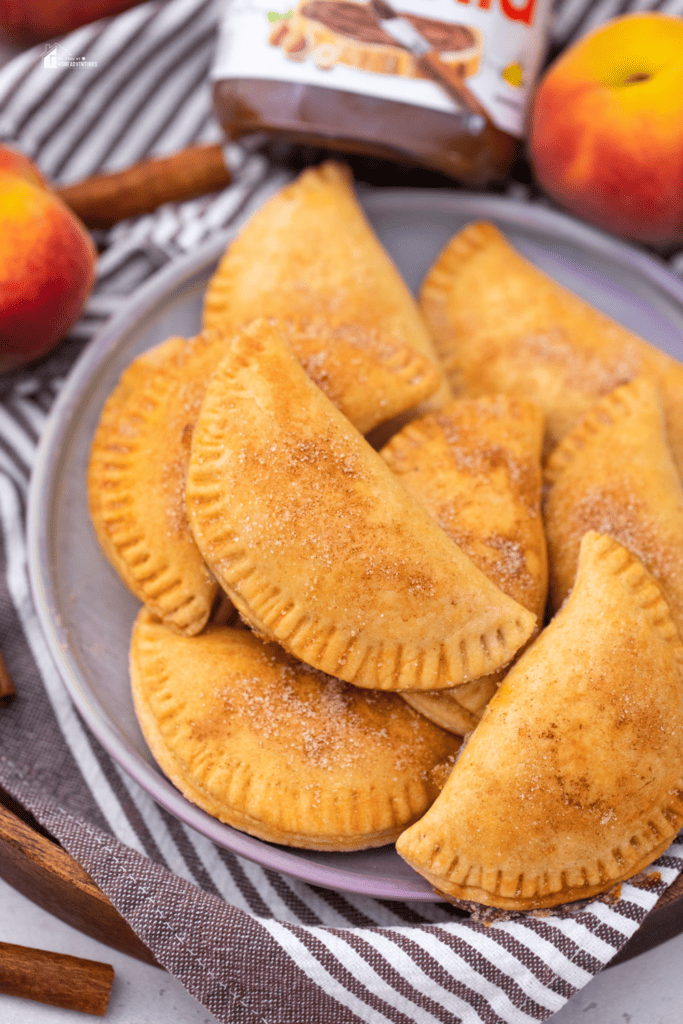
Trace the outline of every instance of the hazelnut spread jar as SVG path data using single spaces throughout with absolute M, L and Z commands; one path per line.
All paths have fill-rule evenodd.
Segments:
M 523 130 L 529 93 L 543 59 L 551 0 L 394 0 L 391 4 L 383 0 L 301 0 L 288 10 L 275 10 L 279 0 L 228 0 L 222 21 L 212 75 L 216 113 L 228 137 L 235 140 L 264 133 L 281 139 L 393 160 L 436 170 L 470 185 L 479 186 L 503 177 L 514 158 Z

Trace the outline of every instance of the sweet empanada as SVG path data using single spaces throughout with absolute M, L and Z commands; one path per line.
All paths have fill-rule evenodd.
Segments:
M 350 325 L 331 326 L 325 320 L 311 320 L 304 323 L 285 321 L 274 322 L 310 377 L 360 432 L 365 434 L 380 424 L 412 408 L 436 392 L 440 385 L 441 378 L 435 364 L 396 337 L 381 334 L 375 329 Z
M 496 691 L 506 673 L 507 667 L 472 681 L 458 686 L 437 691 L 408 692 L 402 690 L 401 695 L 409 704 L 435 724 L 456 734 L 463 737 L 475 729 L 488 703 Z
M 191 436 L 208 380 L 223 356 L 228 340 L 217 332 L 206 332 L 194 339 L 172 338 L 144 353 L 129 365 L 104 407 L 92 447 L 88 479 L 91 516 L 103 550 L 131 591 L 161 618 L 187 633 L 199 632 L 205 623 L 217 588 L 205 565 L 186 522 L 184 491 Z M 312 377 L 359 430 L 365 431 L 417 402 L 438 387 L 438 376 L 431 363 L 402 343 L 383 342 L 360 328 L 332 328 L 320 321 L 302 325 L 280 321 L 275 327 Z M 371 406 L 366 399 L 369 391 L 375 396 Z
M 229 247 L 209 285 L 205 298 L 204 325 L 230 334 L 257 317 L 301 320 L 322 318 L 332 327 L 352 325 L 378 334 L 380 341 L 405 343 L 437 365 L 434 348 L 413 296 L 371 227 L 355 197 L 350 171 L 342 164 L 328 162 L 305 170 L 295 181 L 281 190 L 256 212 Z M 425 406 L 434 409 L 451 397 L 440 366 L 440 388 Z M 366 400 L 372 405 L 373 395 L 369 392 Z
M 201 630 L 207 622 L 218 587 L 198 550 L 187 521 L 184 499 L 185 483 L 192 431 L 208 378 L 223 353 L 224 341 L 215 333 L 190 340 L 172 338 L 137 358 L 124 373 L 104 407 L 92 444 L 88 472 L 88 494 L 91 517 L 102 549 L 127 586 L 155 615 L 183 633 L 193 634 Z
M 611 538 L 591 532 L 584 536 L 575 586 L 563 608 L 511 669 L 461 754 L 443 790 L 426 815 L 399 838 L 396 849 L 404 859 L 448 897 L 514 910 L 548 907 L 596 895 L 641 871 L 667 848 L 683 824 L 683 647 L 661 588 L 632 554 Z
M 547 591 L 547 556 L 541 509 L 541 452 L 543 437 L 543 417 L 537 406 L 525 400 L 502 394 L 455 402 L 404 427 L 380 452 L 392 471 L 479 569 L 505 592 L 536 615 L 539 625 L 543 620 Z M 473 729 L 505 672 L 504 668 L 494 675 L 437 693 L 404 693 L 404 698 L 414 707 L 441 726 L 463 734 Z
M 405 826 L 419 817 L 438 794 L 441 781 L 453 764 L 460 742 L 414 712 L 397 695 L 360 690 L 293 660 L 276 644 L 265 644 L 247 630 L 210 625 L 200 637 L 179 637 L 142 610 L 134 627 L 131 648 L 131 677 L 136 710 L 143 733 L 160 767 L 187 798 L 220 820 L 261 839 L 292 846 L 321 850 L 357 850 L 392 843 Z
M 581 538 L 588 529 L 612 536 L 638 557 L 665 589 L 674 619 L 683 636 L 683 491 L 666 439 L 658 388 L 648 378 L 640 378 L 620 387 L 598 403 L 563 440 L 549 458 L 546 468 L 547 487 L 544 506 L 551 570 L 551 595 L 557 609 L 570 591 L 575 575 Z
M 449 242 L 427 275 L 421 291 L 421 307 L 455 395 L 473 395 L 495 391 L 519 395 L 539 404 L 547 418 L 547 443 L 549 451 L 602 396 L 639 375 L 649 375 L 660 385 L 669 439 L 679 474 L 683 476 L 683 365 L 635 335 L 553 281 L 514 250 L 499 231 L 488 223 L 475 223 L 464 229 Z
M 210 381 L 193 438 L 187 489 L 188 514 L 199 548 L 245 620 L 266 637 L 279 641 L 289 652 L 316 668 L 361 686 L 385 689 L 436 689 L 474 679 L 507 663 L 535 628 L 535 616 L 505 594 L 483 575 L 397 480 L 380 456 L 310 380 L 269 321 L 254 322 L 232 341 L 228 353 Z

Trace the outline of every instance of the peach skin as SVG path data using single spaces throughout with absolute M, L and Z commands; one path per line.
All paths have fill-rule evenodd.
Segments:
M 53 192 L 33 163 L 22 154 L 0 145 L 0 222 L 2 226 L 0 251 L 0 372 L 11 370 L 35 359 L 47 352 L 63 337 L 80 314 L 93 283 L 96 255 L 92 239 L 83 225 Z
M 683 18 L 651 12 L 623 16 L 593 31 L 573 45 L 551 65 L 539 86 L 531 113 L 529 151 L 534 170 L 541 185 L 558 203 L 577 215 L 610 232 L 636 240 L 653 243 L 670 243 L 683 239 Z
M 38 40 L 47 40 L 62 35 L 90 22 L 119 13 L 142 1 L 140 0 L 52 0 L 0 0 L 0 29 L 10 40 L 21 45 L 27 45 Z

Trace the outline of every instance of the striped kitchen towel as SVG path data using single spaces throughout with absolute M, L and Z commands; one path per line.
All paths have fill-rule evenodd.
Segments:
M 95 333 L 160 268 L 228 228 L 236 230 L 262 201 L 291 176 L 291 169 L 231 147 L 235 184 L 220 194 L 161 209 L 96 236 L 101 253 L 96 288 L 82 317 L 67 340 L 38 365 L 0 377 L 0 645 L 21 695 L 0 713 L 0 784 L 32 812 L 86 869 L 156 956 L 220 1021 L 280 1024 L 390 1024 L 517 1024 L 548 1019 L 617 953 L 683 867 L 683 845 L 675 843 L 656 865 L 661 877 L 648 888 L 626 883 L 616 903 L 594 902 L 579 910 L 518 917 L 489 927 L 442 903 L 402 903 L 323 889 L 269 870 L 211 842 L 156 804 L 116 763 L 76 712 L 60 680 L 36 617 L 27 574 L 25 532 L 28 485 L 42 428 L 70 367 Z M 172 0 L 138 5 L 120 16 L 77 30 L 63 42 L 69 53 L 86 55 L 90 68 L 42 68 L 42 47 L 27 51 L 0 70 L 0 141 L 22 148 L 57 183 L 220 137 L 211 113 L 208 73 L 220 4 L 213 0 Z M 553 49 L 616 14 L 648 6 L 683 15 L 683 0 L 666 3 L 560 0 L 554 11 Z M 523 172 L 505 186 L 511 195 L 543 201 Z M 682 253 L 667 254 L 673 271 L 683 268 Z

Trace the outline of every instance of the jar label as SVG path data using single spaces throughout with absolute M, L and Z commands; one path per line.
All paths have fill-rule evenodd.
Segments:
M 278 0 L 231 0 L 223 17 L 212 74 L 213 80 L 260 79 L 307 86 L 311 85 L 407 103 L 446 112 L 466 111 L 489 118 L 500 129 L 518 137 L 523 134 L 528 95 L 543 60 L 551 0 L 395 0 L 396 6 L 377 0 L 362 3 L 351 0 L 302 0 L 287 10 L 275 10 Z

